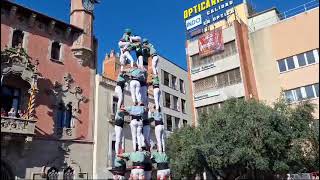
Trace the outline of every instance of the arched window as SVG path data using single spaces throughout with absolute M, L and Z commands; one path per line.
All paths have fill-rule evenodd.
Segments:
M 65 107 L 63 102 L 61 102 L 60 104 L 59 102 L 57 113 L 57 127 L 62 128 L 64 126 L 65 112 Z
M 47 175 L 47 180 L 58 180 L 58 169 L 54 167 L 52 167 L 48 170 Z
M 24 33 L 20 30 L 14 30 L 12 38 L 12 47 L 18 47 L 20 43 L 21 47 L 23 47 L 23 41 Z
M 60 128 L 71 128 L 72 112 L 72 103 L 70 102 L 65 106 L 66 105 L 62 102 L 60 103 L 59 103 L 57 111 L 57 127 Z
M 51 52 L 51 58 L 55 60 L 60 60 L 60 50 L 61 46 L 58 42 L 54 42 L 52 43 Z
M 66 109 L 65 114 L 66 114 L 65 118 L 65 122 L 64 127 L 69 128 L 71 128 L 72 111 L 72 104 L 70 103 L 68 103 Z
M 69 167 L 65 169 L 63 173 L 63 180 L 73 180 L 74 178 L 73 179 L 74 175 L 74 170 L 70 167 Z

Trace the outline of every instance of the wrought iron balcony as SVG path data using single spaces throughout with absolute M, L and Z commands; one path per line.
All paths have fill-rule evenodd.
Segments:
M 32 120 L 20 118 L 12 117 L 7 117 L 1 116 L 1 133 L 6 133 L 24 135 L 34 135 L 35 132 L 36 120 Z

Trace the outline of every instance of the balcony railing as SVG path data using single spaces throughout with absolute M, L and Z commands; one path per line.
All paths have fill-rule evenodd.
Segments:
M 10 117 L 5 117 L 1 116 L 1 133 L 8 133 L 24 135 L 34 135 L 35 131 L 35 127 L 36 121 L 34 120 L 29 120 L 20 118 Z

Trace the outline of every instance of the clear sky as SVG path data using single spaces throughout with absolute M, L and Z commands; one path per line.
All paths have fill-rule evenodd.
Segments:
M 185 40 L 185 30 L 183 16 L 183 11 L 202 1 L 203 0 L 100 0 L 100 4 L 96 4 L 95 11 L 94 32 L 99 41 L 98 58 L 98 72 L 101 73 L 102 69 L 102 63 L 106 54 L 112 49 L 118 50 L 117 44 L 125 28 L 131 28 L 135 34 L 148 38 L 152 42 L 159 53 L 183 68 L 186 69 Z M 70 4 L 70 0 L 15 0 L 15 2 L 66 22 L 69 22 Z M 282 12 L 313 0 L 248 0 L 258 12 L 272 7 L 276 7 Z

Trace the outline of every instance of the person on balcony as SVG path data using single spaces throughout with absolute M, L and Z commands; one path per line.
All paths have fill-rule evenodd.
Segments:
M 7 113 L 4 108 L 1 108 L 1 115 L 2 117 L 6 117 L 7 115 Z
M 8 111 L 8 116 L 11 117 L 16 117 L 16 112 L 15 108 L 11 108 L 9 112 Z

